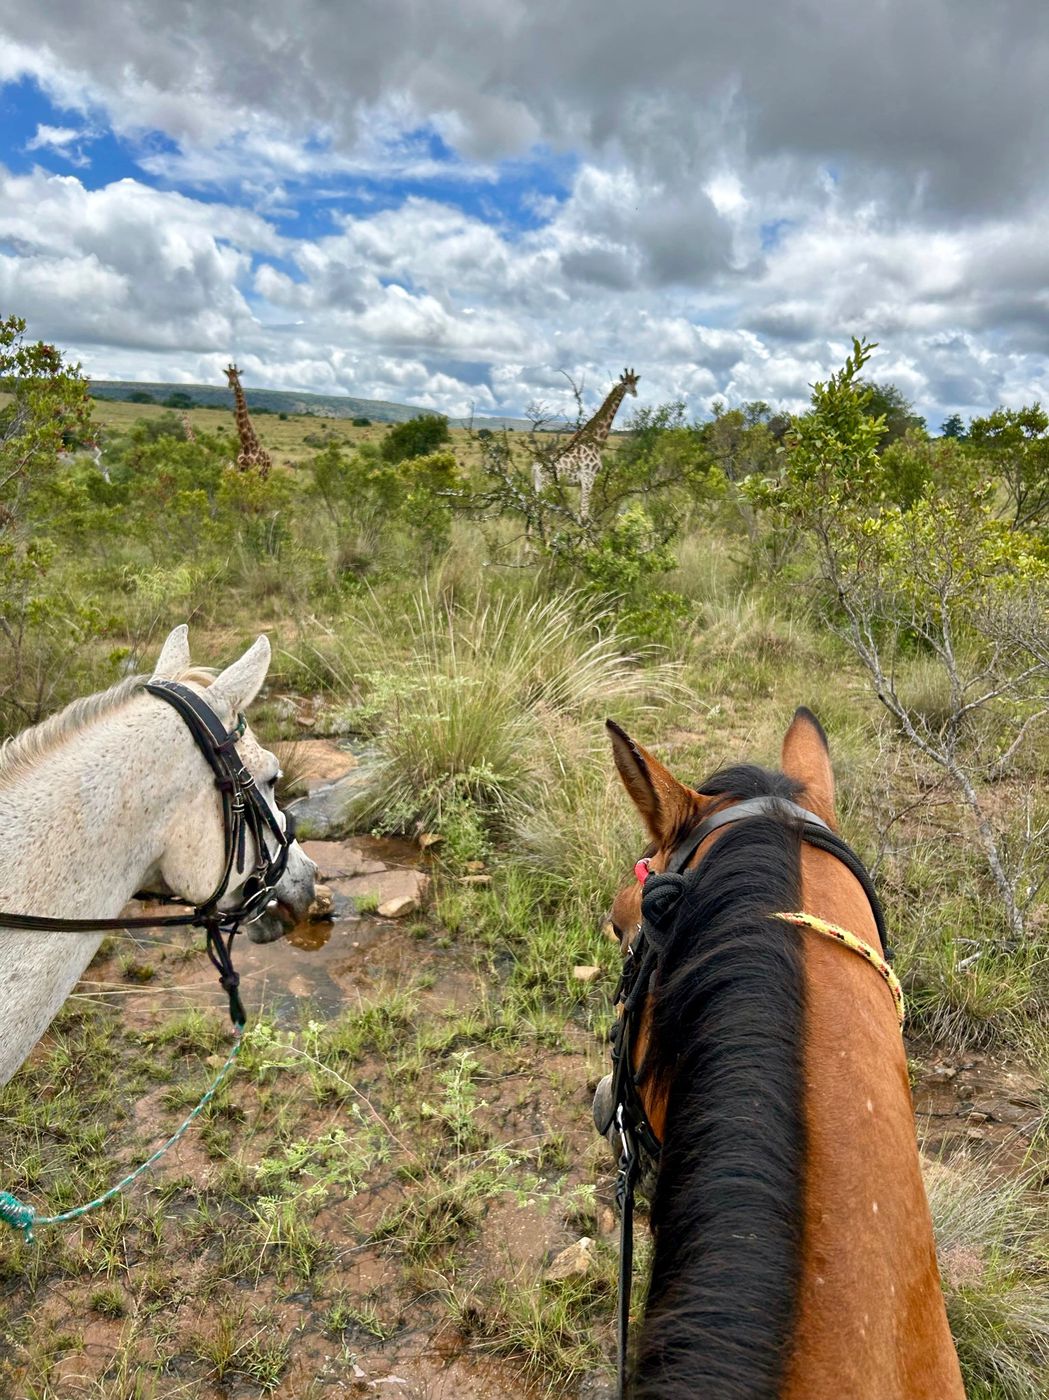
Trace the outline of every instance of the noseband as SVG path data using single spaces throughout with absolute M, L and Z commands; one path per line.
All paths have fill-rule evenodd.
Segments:
M 680 878 L 706 838 L 720 827 L 756 816 L 791 816 L 798 822 L 801 841 L 835 856 L 857 878 L 870 904 L 883 952 L 883 967 L 891 960 L 882 908 L 869 874 L 851 848 L 815 813 L 785 798 L 768 795 L 740 801 L 708 815 L 675 847 L 661 876 L 653 873 L 653 884 L 642 892 L 642 920 L 625 952 L 622 971 L 612 1002 L 623 1009 L 610 1031 L 612 1075 L 609 1112 L 596 1126 L 604 1137 L 614 1128 L 621 1148 L 614 1193 L 621 1220 L 618 1302 L 619 1397 L 625 1396 L 630 1299 L 632 1286 L 634 1192 L 644 1164 L 657 1165 L 662 1147 L 643 1105 L 634 1072 L 633 1055 L 643 1007 L 662 946 L 661 932 L 672 920 L 681 891 Z M 634 869 L 643 888 L 648 878 L 647 861 L 641 860 Z M 826 924 L 818 930 L 839 938 L 844 932 Z M 799 915 L 778 916 L 797 923 Z M 889 971 L 890 988 L 895 980 Z
M 286 814 L 286 828 L 282 828 L 235 749 L 245 730 L 247 721 L 239 714 L 234 729 L 227 731 L 212 708 L 191 689 L 172 680 L 148 681 L 144 690 L 171 705 L 185 722 L 197 746 L 211 768 L 221 797 L 224 840 L 224 863 L 221 877 L 210 897 L 186 914 L 122 919 L 66 919 L 31 915 L 0 913 L 0 927 L 51 932 L 90 932 L 182 926 L 204 927 L 206 934 L 206 949 L 227 994 L 231 1019 L 238 1030 L 244 1026 L 246 1018 L 239 994 L 239 976 L 232 965 L 232 941 L 242 923 L 255 921 L 262 913 L 285 872 L 290 847 L 295 838 L 294 818 Z M 255 845 L 255 867 L 241 885 L 237 904 L 224 910 L 218 907 L 236 874 L 243 874 L 246 862 L 246 839 L 249 832 Z M 187 904 L 184 899 L 164 894 L 153 896 L 168 903 Z M 272 855 L 266 837 L 277 843 Z

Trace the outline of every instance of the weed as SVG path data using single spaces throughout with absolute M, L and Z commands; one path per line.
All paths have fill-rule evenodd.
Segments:
M 395 1328 L 384 1322 L 374 1308 L 364 1305 L 354 1304 L 347 1295 L 339 1295 L 332 1302 L 324 1316 L 323 1327 L 328 1335 L 338 1339 L 359 1331 L 384 1342 L 393 1335 Z
M 92 1310 L 107 1318 L 118 1318 L 124 1316 L 127 1310 L 127 1299 L 122 1289 L 112 1286 L 106 1286 L 96 1289 L 90 1296 L 90 1305 Z

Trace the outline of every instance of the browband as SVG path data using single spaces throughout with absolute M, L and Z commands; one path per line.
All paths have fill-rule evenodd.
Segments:
M 785 812 L 796 817 L 804 826 L 816 826 L 830 832 L 829 824 L 811 811 L 788 799 L 770 795 L 764 795 L 737 802 L 706 817 L 675 849 L 667 865 L 667 873 L 681 873 L 688 864 L 703 841 L 715 830 L 723 826 L 751 816 L 783 814 Z

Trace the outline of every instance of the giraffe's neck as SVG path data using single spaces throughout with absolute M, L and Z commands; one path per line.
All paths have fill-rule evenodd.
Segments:
M 563 455 L 585 443 L 600 447 L 606 441 L 616 414 L 626 392 L 626 385 L 619 381 L 613 388 L 592 418 L 577 431 L 565 446 Z
M 234 387 L 236 411 L 236 423 L 242 449 L 246 453 L 256 453 L 259 448 L 259 442 L 252 425 L 243 392 L 238 382 Z

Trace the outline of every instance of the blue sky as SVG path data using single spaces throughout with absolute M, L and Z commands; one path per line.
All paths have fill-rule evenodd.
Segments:
M 537 0 L 529 7 L 358 0 L 348 13 L 308 0 L 292 16 L 274 0 L 218 7 L 189 3 L 172 16 L 155 0 L 92 14 L 61 0 L 39 12 L 0 0 L 0 311 L 26 315 L 35 334 L 60 341 L 97 376 L 221 382 L 221 366 L 236 354 L 249 383 L 398 400 L 459 414 L 566 408 L 566 373 L 597 402 L 627 362 L 641 371 L 640 403 L 680 399 L 699 417 L 715 398 L 802 407 L 810 383 L 838 365 L 854 333 L 880 342 L 873 375 L 896 383 L 931 421 L 1049 395 L 1049 191 L 1040 160 L 1049 25 L 1034 17 L 1022 37 L 978 6 L 972 35 L 957 23 L 957 6 L 929 0 L 920 22 L 902 0 L 844 21 L 798 0 L 764 7 L 765 45 L 753 46 L 752 18 L 656 0 L 640 15 L 621 0 Z M 982 71 L 988 42 L 1011 57 L 1008 91 Z

